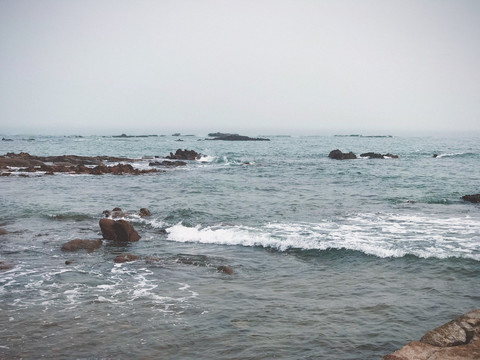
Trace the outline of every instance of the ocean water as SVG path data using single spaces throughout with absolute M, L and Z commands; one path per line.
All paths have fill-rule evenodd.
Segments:
M 25 151 L 33 155 L 109 155 L 135 158 L 134 167 L 149 169 L 148 156 L 165 156 L 179 148 L 192 149 L 205 155 L 201 160 L 188 162 L 188 166 L 140 176 L 41 174 L 0 177 L 0 227 L 9 232 L 0 236 L 0 260 L 14 265 L 13 269 L 0 271 L 0 358 L 15 359 L 133 359 L 377 359 L 420 337 L 429 330 L 480 305 L 480 206 L 462 201 L 461 195 L 480 193 L 480 138 L 404 137 L 270 137 L 270 142 L 237 142 L 205 141 L 203 136 L 166 136 L 143 138 L 14 136 L 12 141 L 0 141 L 0 154 Z M 98 222 L 104 210 L 121 207 L 142 238 L 136 243 L 118 244 L 107 241 L 95 252 L 62 253 L 61 245 L 75 238 L 96 239 L 101 237 Z M 336 148 L 358 154 L 369 151 L 398 154 L 398 159 L 362 159 L 339 161 L 328 159 L 328 152 Z M 137 254 L 141 260 L 117 265 L 112 259 L 123 253 Z M 150 210 L 153 216 L 142 219 L 135 214 L 143 206 Z M 223 265 L 233 267 L 231 276 L 216 269 Z

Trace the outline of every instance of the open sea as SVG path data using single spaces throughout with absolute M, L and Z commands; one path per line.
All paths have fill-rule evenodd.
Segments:
M 269 142 L 206 141 L 204 136 L 167 136 L 141 137 L 8 136 L 14 141 L 0 141 L 0 154 L 25 152 L 40 156 L 72 154 L 90 156 L 104 155 L 137 158 L 133 166 L 148 170 L 151 155 L 163 157 L 179 148 L 193 150 L 206 155 L 201 160 L 191 161 L 185 166 L 145 175 L 81 175 L 28 173 L 28 177 L 13 175 L 0 178 L 0 227 L 9 232 L 0 236 L 0 261 L 13 264 L 14 268 L 0 271 L 0 359 L 379 359 L 455 317 L 480 306 L 480 205 L 462 201 L 461 195 L 480 193 L 480 137 L 319 137 L 269 136 Z M 125 217 L 142 237 L 138 242 L 120 245 L 106 240 L 97 251 L 61 252 L 61 245 L 73 239 L 101 239 L 99 224 L 103 211 L 116 207 L 131 213 Z M 343 151 L 393 153 L 399 159 L 363 159 L 338 161 L 327 158 L 330 151 L 337 148 Z M 115 256 L 125 253 L 139 255 L 140 260 L 121 264 L 114 263 Z M 135 215 L 140 208 L 148 208 L 153 215 L 145 219 Z M 232 275 L 216 270 L 220 266 L 231 266 Z

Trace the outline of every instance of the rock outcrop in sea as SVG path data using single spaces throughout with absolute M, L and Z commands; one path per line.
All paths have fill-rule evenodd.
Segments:
M 214 136 L 213 138 L 209 138 L 205 140 L 214 140 L 233 141 L 270 141 L 270 139 L 266 138 L 254 138 L 237 134 L 231 134 L 225 133 L 227 134 L 219 133 L 216 133 L 212 134 L 208 134 Z
M 334 149 L 336 150 L 332 150 L 329 154 L 329 158 L 337 160 L 344 160 L 351 159 L 355 159 L 357 158 L 355 154 L 353 152 L 345 153 L 338 149 Z
M 177 149 L 174 155 L 171 151 L 169 156 L 165 157 L 168 159 L 175 160 L 195 160 L 200 159 L 202 155 L 193 150 L 181 149 Z
M 101 156 L 90 157 L 86 156 L 69 155 L 55 156 L 35 156 L 21 151 L 19 154 L 9 153 L 0 157 L 0 169 L 3 176 L 9 176 L 13 171 L 30 172 L 45 172 L 46 175 L 51 175 L 55 173 L 63 173 L 84 174 L 101 175 L 106 174 L 121 175 L 128 174 L 137 175 L 158 172 L 158 169 L 152 169 L 140 170 L 135 168 L 130 164 L 120 163 L 123 162 L 134 162 L 135 159 L 117 157 Z M 115 165 L 107 166 L 105 162 L 119 162 Z
M 370 159 L 377 159 L 394 158 L 399 158 L 398 155 L 390 154 L 392 153 L 383 154 L 371 152 L 366 152 L 368 153 L 364 153 L 360 154 L 360 157 L 367 157 Z
M 480 359 L 480 310 L 475 309 L 451 321 L 428 332 L 418 341 L 413 341 L 391 354 L 383 357 L 383 360 L 476 360 Z
M 475 194 L 471 195 L 465 195 L 461 198 L 465 201 L 471 202 L 474 203 L 480 203 L 480 194 Z

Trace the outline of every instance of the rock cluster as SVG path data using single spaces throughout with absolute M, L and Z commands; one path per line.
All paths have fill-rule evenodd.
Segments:
M 399 350 L 389 355 L 384 356 L 383 360 L 469 360 L 480 359 L 480 310 L 476 309 L 461 316 L 450 322 L 436 328 L 428 332 L 418 341 L 411 342 Z
M 130 174 L 137 175 L 159 171 L 155 169 L 141 170 L 135 168 L 130 164 L 117 163 L 116 165 L 108 166 L 103 162 L 133 162 L 133 159 L 114 157 L 101 156 L 91 157 L 71 155 L 39 157 L 23 152 L 18 154 L 10 153 L 0 157 L 0 169 L 9 171 L 13 171 L 13 168 L 18 168 L 14 171 L 31 172 L 41 171 L 48 175 L 56 173 L 90 174 L 95 175 L 111 174 L 118 175 Z M 12 172 L 3 172 L 2 176 L 8 176 Z
M 331 158 L 337 160 L 356 159 L 357 157 L 353 152 L 345 153 L 338 149 L 334 149 L 336 150 L 332 150 L 329 154 L 329 158 Z M 360 154 L 360 157 L 372 159 L 376 159 L 395 158 L 396 160 L 400 156 L 389 153 L 385 154 L 376 153 L 372 152 L 366 152 L 368 153 L 364 153 Z
M 178 160 L 193 160 L 200 159 L 202 155 L 193 150 L 187 150 L 177 149 L 175 153 L 170 152 L 170 155 L 166 157 L 167 159 Z

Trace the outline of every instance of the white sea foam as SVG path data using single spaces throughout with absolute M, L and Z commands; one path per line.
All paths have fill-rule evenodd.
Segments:
M 364 214 L 350 217 L 337 222 L 327 221 L 316 223 L 298 223 L 294 224 L 278 223 L 267 224 L 260 228 L 256 228 L 244 226 L 203 226 L 187 227 L 180 223 L 167 229 L 169 240 L 181 242 L 194 242 L 210 244 L 270 247 L 283 251 L 290 249 L 320 250 L 335 249 L 354 250 L 379 257 L 401 257 L 409 254 L 424 258 L 434 257 L 439 258 L 457 257 L 474 259 L 480 262 L 480 231 L 480 220 L 464 217 L 442 219 L 418 216 L 395 214 Z

